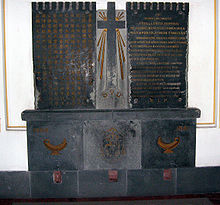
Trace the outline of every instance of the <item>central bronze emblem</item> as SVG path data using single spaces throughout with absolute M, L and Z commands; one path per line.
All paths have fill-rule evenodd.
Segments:
M 111 160 L 115 160 L 119 159 L 122 155 L 125 155 L 124 139 L 122 135 L 116 130 L 118 129 L 112 128 L 106 131 L 106 133 L 105 138 L 104 136 L 101 148 L 102 154 L 105 159 Z

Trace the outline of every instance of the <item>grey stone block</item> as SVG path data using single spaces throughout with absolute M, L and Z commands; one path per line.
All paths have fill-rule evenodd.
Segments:
M 128 120 L 126 119 L 133 120 L 152 120 L 165 119 L 163 120 L 172 119 L 178 119 L 176 120 L 185 119 L 192 119 L 199 118 L 201 113 L 199 109 L 195 108 L 188 108 L 184 109 L 176 108 L 171 109 L 169 108 L 159 108 L 155 109 L 150 108 L 144 109 L 139 109 L 135 109 L 114 110 L 113 113 L 113 120 Z
M 84 122 L 83 134 L 84 144 L 84 169 L 136 169 L 141 168 L 141 136 L 140 121 L 107 121 L 88 121 Z
M 54 170 L 59 169 L 64 170 L 68 170 L 83 169 L 82 140 L 82 124 L 75 121 L 71 122 L 65 121 L 67 122 L 28 122 L 28 153 L 29 171 L 35 171 Z M 64 148 L 57 152 L 52 150 L 55 148 L 50 146 L 60 146 Z M 66 140 L 66 147 L 64 145 Z
M 81 121 L 86 120 L 111 120 L 112 118 L 112 110 L 103 110 L 105 109 L 99 110 L 95 110 L 89 109 L 85 110 L 75 109 L 69 110 L 71 109 L 64 110 L 66 109 L 61 109 L 57 110 L 26 110 L 21 113 L 22 120 L 29 121 L 55 121 L 53 122 L 60 121 L 72 121 L 77 120 Z
M 22 172 L 0 172 L 0 198 L 23 198 L 30 198 L 30 194 L 29 177 L 29 172 L 25 172 L 21 171 Z
M 143 196 L 170 195 L 174 195 L 175 193 L 176 172 L 176 170 L 172 168 L 172 176 L 171 180 L 164 180 L 163 177 L 163 169 L 147 169 L 145 170 L 129 170 L 127 176 L 128 183 L 127 188 L 127 195 L 130 196 Z
M 159 168 L 182 167 L 194 167 L 195 163 L 195 156 L 196 134 L 196 124 L 195 120 L 156 120 L 150 121 L 142 121 L 142 168 Z M 171 153 L 167 153 L 170 151 L 164 148 L 165 143 L 171 144 L 169 145 Z M 176 148 L 174 144 L 177 144 Z
M 177 194 L 188 194 L 203 193 L 207 193 L 220 192 L 220 167 L 203 167 L 201 168 L 178 168 L 177 171 Z
M 168 108 L 157 109 L 147 108 L 145 109 L 99 109 L 93 110 L 89 109 L 85 110 L 80 110 L 76 109 L 72 110 L 61 109 L 57 110 L 26 110 L 21 113 L 22 120 L 29 121 L 62 121 L 67 120 L 65 121 L 82 120 L 80 121 L 87 120 L 132 120 L 165 119 L 190 119 L 199 118 L 201 113 L 199 109 L 193 108 L 177 108 L 170 109 Z
M 110 182 L 109 180 L 108 171 L 106 170 L 99 170 L 95 171 L 79 171 L 79 196 L 82 197 L 110 197 L 125 196 L 126 194 L 126 171 L 124 170 L 118 170 L 118 181 L 116 182 Z
M 77 171 L 61 171 L 62 179 L 62 183 L 58 184 L 54 183 L 53 180 L 53 171 L 47 171 L 41 172 L 43 171 L 36 172 L 32 171 L 31 174 L 31 197 L 34 198 L 69 198 L 76 197 L 77 195 L 77 185 L 78 187 L 77 180 Z

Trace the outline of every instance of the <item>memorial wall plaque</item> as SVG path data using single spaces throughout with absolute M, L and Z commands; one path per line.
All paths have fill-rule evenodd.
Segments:
M 33 27 L 33 56 L 35 80 L 35 105 L 36 109 L 76 108 L 90 108 L 94 107 L 95 74 L 96 51 L 95 47 L 96 37 L 96 3 L 80 2 L 81 3 L 72 2 L 39 2 L 37 3 L 32 3 Z
M 51 186 L 52 193 L 58 193 L 65 184 L 65 173 L 74 173 L 74 180 L 67 182 L 78 186 L 76 197 L 97 197 L 97 188 L 105 194 L 98 196 L 114 197 L 119 195 L 114 190 L 121 190 L 120 196 L 132 196 L 130 190 L 136 190 L 140 180 L 144 181 L 149 184 L 145 179 L 146 174 L 157 184 L 158 178 L 163 185 L 163 171 L 159 174 L 158 169 L 195 166 L 196 130 L 196 120 L 200 115 L 200 110 L 193 108 L 187 108 L 187 59 L 188 37 L 188 21 L 189 3 L 127 3 L 126 10 L 115 10 L 115 2 L 107 2 L 107 10 L 96 10 L 95 3 L 57 2 L 44 3 L 38 2 L 33 4 L 33 39 L 35 86 L 35 107 L 39 110 L 27 110 L 22 113 L 22 119 L 27 121 L 27 135 L 29 171 L 37 172 L 39 179 L 31 177 L 30 184 L 34 186 L 35 182 L 46 187 Z M 52 175 L 58 171 L 63 177 L 62 184 L 54 185 Z M 111 173 L 115 173 L 114 179 L 111 178 Z M 174 175 L 173 181 L 177 180 Z M 134 194 L 139 195 L 140 191 Z
M 156 108 L 179 108 L 187 106 L 187 63 L 188 29 L 188 21 L 189 3 L 136 3 L 126 3 L 128 38 L 128 55 L 130 71 L 131 87 L 130 100 L 133 108 L 145 108 L 149 107 Z

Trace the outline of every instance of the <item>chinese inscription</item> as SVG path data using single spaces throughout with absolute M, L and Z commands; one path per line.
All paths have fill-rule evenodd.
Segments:
M 96 17 L 96 9 L 94 3 L 58 2 L 41 2 L 32 4 L 33 18 L 33 41 L 34 59 L 35 89 L 36 107 L 42 109 L 49 108 L 84 108 L 93 107 L 93 100 L 91 94 L 94 88 L 95 54 L 94 47 L 95 49 Z

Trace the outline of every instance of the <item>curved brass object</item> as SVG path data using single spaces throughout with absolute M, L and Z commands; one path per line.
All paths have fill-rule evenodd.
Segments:
M 57 155 L 61 154 L 58 152 L 60 151 L 66 147 L 67 143 L 66 139 L 64 138 L 63 142 L 60 144 L 55 146 L 55 145 L 50 144 L 50 140 L 48 139 L 46 139 L 43 141 L 45 146 L 50 150 L 52 151 L 51 155 Z
M 176 148 L 179 143 L 180 143 L 180 139 L 179 137 L 175 137 L 173 142 L 169 143 L 165 143 L 162 141 L 162 137 L 159 136 L 157 142 L 157 143 L 161 148 L 165 150 L 163 153 L 173 153 L 172 149 Z

